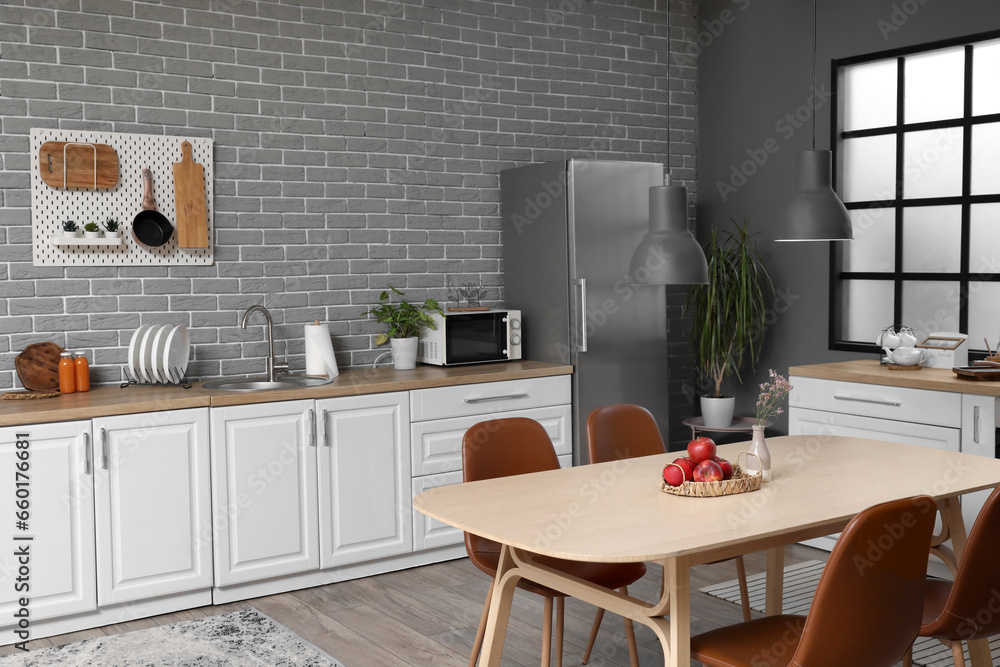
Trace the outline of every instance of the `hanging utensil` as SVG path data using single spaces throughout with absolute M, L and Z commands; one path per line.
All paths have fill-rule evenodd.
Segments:
M 173 226 L 162 214 L 157 211 L 153 195 L 152 174 L 150 168 L 143 168 L 142 173 L 144 184 L 144 197 L 141 211 L 134 218 L 132 228 L 133 237 L 140 245 L 148 247 L 158 247 L 164 245 L 171 237 L 173 230 Z

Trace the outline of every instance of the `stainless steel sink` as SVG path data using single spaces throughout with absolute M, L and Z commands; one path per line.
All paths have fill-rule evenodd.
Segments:
M 284 376 L 271 382 L 264 378 L 240 378 L 225 380 L 219 380 L 206 383 L 203 387 L 209 389 L 232 391 L 255 391 L 302 388 L 326 385 L 332 382 L 332 378 L 308 376 Z

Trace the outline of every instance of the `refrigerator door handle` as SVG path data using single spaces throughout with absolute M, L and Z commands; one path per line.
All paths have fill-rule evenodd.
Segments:
M 586 330 L 587 319 L 586 311 L 587 297 L 586 278 L 576 279 L 575 283 L 579 286 L 580 298 L 578 333 L 578 341 L 577 352 L 588 352 L 587 329 Z

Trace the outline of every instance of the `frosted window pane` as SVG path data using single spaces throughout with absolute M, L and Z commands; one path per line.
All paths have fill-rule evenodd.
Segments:
M 844 258 L 843 267 L 844 271 L 865 272 L 892 272 L 894 268 L 895 224 L 895 213 L 893 208 L 879 208 L 875 209 L 861 209 L 849 211 L 853 229 L 854 238 L 850 243 L 844 244 Z
M 893 315 L 893 281 L 844 280 L 842 292 L 842 304 L 844 317 L 845 341 L 874 342 L 882 328 L 892 323 Z
M 961 206 L 933 206 L 906 208 L 903 212 L 903 270 L 907 272 L 958 272 L 960 268 L 961 222 Z
M 959 331 L 959 285 L 957 281 L 934 282 L 926 281 L 904 281 L 902 297 L 902 324 L 912 328 L 919 341 L 931 332 L 949 331 Z
M 972 195 L 983 194 L 995 194 L 1000 193 L 1000 122 L 981 125 L 977 125 L 972 128 L 972 143 L 970 191 Z
M 996 351 L 996 343 L 1000 335 L 1000 310 L 996 306 L 1000 301 L 1000 283 L 994 282 L 969 282 L 969 339 L 973 348 L 982 348 L 985 344 L 982 339 L 990 340 L 990 347 Z
M 1000 273 L 1000 204 L 989 204 L 971 205 L 970 210 L 970 233 L 969 266 L 970 272 L 974 275 Z M 1000 314 L 1000 309 L 994 304 L 993 308 Z
M 846 139 L 843 143 L 842 173 L 843 177 L 842 195 L 844 201 L 862 201 L 891 199 L 895 197 L 895 160 L 896 140 L 895 135 L 880 136 Z
M 843 70 L 843 78 L 846 104 L 843 113 L 843 130 L 847 131 L 896 125 L 897 66 L 895 58 L 861 65 L 849 66 Z
M 906 85 L 904 112 L 905 122 L 909 123 L 958 118 L 963 117 L 964 65 L 964 47 L 958 47 L 907 57 L 904 64 Z
M 1000 113 L 1000 88 L 997 84 L 1000 79 L 1000 40 L 974 45 L 973 64 L 973 115 Z
M 963 146 L 962 141 L 962 130 L 958 128 L 945 128 L 941 129 L 907 133 L 904 138 L 903 194 L 904 198 L 921 198 L 945 196 L 961 196 Z

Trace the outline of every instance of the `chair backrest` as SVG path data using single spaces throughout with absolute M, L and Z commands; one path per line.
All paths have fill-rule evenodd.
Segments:
M 525 418 L 507 418 L 477 423 L 466 431 L 462 443 L 463 481 L 468 482 L 555 469 L 559 468 L 559 462 L 550 438 L 541 424 L 534 420 Z M 500 547 L 496 542 L 465 532 L 465 541 L 467 552 L 475 564 L 485 570 L 493 569 L 492 558 L 483 558 L 482 554 L 499 554 Z
M 800 642 L 790 664 L 812 667 L 891 667 L 899 661 L 920 631 L 928 556 L 936 512 L 936 504 L 930 496 L 919 496 L 880 504 L 863 511 L 848 524 L 831 553 L 803 628 Z
M 638 405 L 628 404 L 617 404 L 599 407 L 591 412 L 587 421 L 588 450 L 591 464 L 664 453 L 666 449 L 654 417 L 647 409 Z
M 943 611 L 937 620 L 923 629 L 922 635 L 947 637 L 957 640 L 968 640 L 992 636 L 1000 632 L 1000 487 L 991 494 L 981 510 L 974 524 L 956 574 L 954 583 Z

